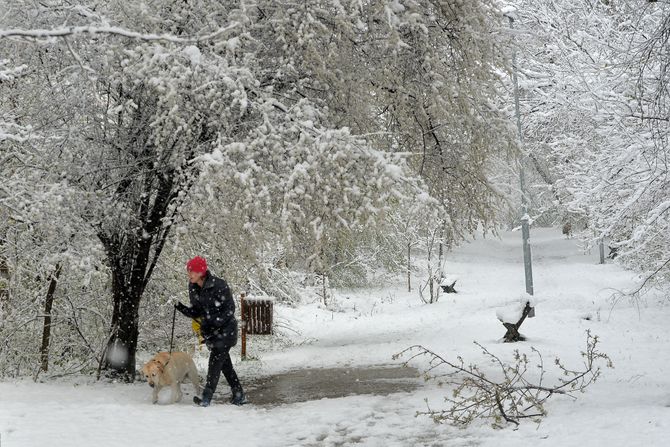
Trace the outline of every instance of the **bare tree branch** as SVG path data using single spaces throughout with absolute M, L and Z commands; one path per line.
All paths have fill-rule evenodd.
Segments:
M 130 38 L 147 41 L 163 41 L 175 43 L 195 43 L 203 41 L 210 40 L 225 34 L 236 28 L 238 24 L 233 24 L 206 35 L 189 37 L 179 37 L 168 34 L 162 34 L 142 33 L 125 29 L 120 27 L 97 25 L 63 27 L 51 29 L 14 29 L 0 30 L 0 39 L 13 37 L 31 40 L 49 39 L 56 38 L 64 38 L 69 36 L 89 34 L 90 35 L 111 35 Z

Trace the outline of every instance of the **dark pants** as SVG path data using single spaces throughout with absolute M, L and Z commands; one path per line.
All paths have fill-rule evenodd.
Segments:
M 211 399 L 216 389 L 221 373 L 224 375 L 233 393 L 242 390 L 241 384 L 235 371 L 229 354 L 230 347 L 211 347 L 206 384 L 203 391 L 203 399 Z

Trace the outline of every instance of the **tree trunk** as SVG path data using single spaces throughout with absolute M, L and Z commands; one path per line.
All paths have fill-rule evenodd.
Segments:
M 9 299 L 9 269 L 5 252 L 5 239 L 0 235 L 0 321 L 3 320 Z
M 430 304 L 436 302 L 435 291 L 435 277 L 436 275 L 433 264 L 433 252 L 435 241 L 435 231 L 433 231 L 430 236 L 430 240 L 428 241 L 427 254 L 428 281 L 429 297 L 427 303 Z
M 105 352 L 102 368 L 108 376 L 115 377 L 127 382 L 133 382 L 135 378 L 136 363 L 135 358 L 137 347 L 140 302 L 153 267 L 149 265 L 149 254 L 151 245 L 150 240 L 139 244 L 138 248 L 116 260 L 110 262 L 112 270 L 112 287 L 113 309 L 110 331 L 110 337 Z M 155 261 L 160 253 L 156 251 L 153 255 Z
M 429 302 L 431 305 L 434 301 L 434 282 L 435 284 L 434 277 L 434 273 L 432 269 L 432 265 L 429 259 L 429 269 L 430 267 L 429 276 L 429 291 L 430 297 Z
M 4 259 L 0 258 L 0 322 L 3 320 L 6 313 L 9 302 L 9 270 L 7 265 L 4 261 Z
M 114 307 L 111 323 L 111 333 L 105 353 L 103 364 L 103 369 L 107 371 L 109 375 L 119 378 L 127 382 L 134 382 L 135 372 L 136 365 L 135 358 L 137 347 L 139 315 L 139 305 L 141 297 L 134 292 L 132 287 L 126 287 L 123 281 L 114 279 L 112 289 Z
M 41 371 L 48 372 L 48 363 L 51 327 L 51 312 L 56 288 L 61 271 L 61 264 L 57 264 L 54 272 L 50 277 L 50 281 L 45 300 L 44 321 L 41 350 Z
M 118 234 L 98 232 L 98 236 L 105 247 L 108 263 L 112 271 L 112 286 L 113 312 L 110 330 L 110 337 L 105 352 L 102 368 L 108 375 L 130 382 L 134 381 L 139 320 L 139 305 L 147 284 L 157 263 L 171 228 L 171 220 L 165 221 L 169 205 L 176 194 L 172 189 L 174 171 L 160 179 L 158 189 L 151 204 L 152 188 L 151 177 L 147 178 L 143 186 L 144 193 L 139 204 L 137 219 L 142 225 L 130 231 L 124 231 L 124 227 L 114 228 Z
M 411 243 L 408 242 L 407 247 L 407 278 L 408 292 L 411 292 Z
M 440 229 L 440 234 L 438 254 L 438 262 L 437 278 L 438 287 L 436 288 L 436 292 L 435 303 L 439 300 L 442 289 L 440 286 L 443 278 L 444 248 L 444 222 L 442 222 Z
M 154 253 L 153 261 L 150 266 L 150 258 L 152 243 L 151 238 L 144 238 L 136 237 L 133 242 L 127 244 L 120 248 L 112 244 L 108 248 L 108 258 L 112 273 L 112 287 L 113 309 L 110 331 L 110 336 L 106 349 L 102 367 L 108 375 L 129 382 L 135 381 L 135 357 L 137 345 L 139 318 L 139 305 L 154 264 L 161 251 L 157 249 Z
M 322 284 L 323 300 L 324 306 L 327 306 L 327 278 L 325 273 L 322 273 Z
M 442 273 L 442 264 L 444 256 L 444 245 L 441 237 L 440 239 L 438 253 L 438 264 L 440 271 L 440 276 Z

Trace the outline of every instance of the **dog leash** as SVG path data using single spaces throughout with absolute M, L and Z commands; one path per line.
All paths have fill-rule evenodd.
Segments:
M 173 311 L 173 315 L 171 333 L 170 342 L 169 355 L 168 360 L 165 365 L 167 365 L 169 362 L 171 358 L 171 354 L 173 347 L 174 330 L 175 328 L 176 314 L 177 308 L 176 310 L 176 306 Z

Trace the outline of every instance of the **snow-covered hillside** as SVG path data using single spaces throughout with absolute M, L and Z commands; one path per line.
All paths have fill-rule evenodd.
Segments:
M 511 360 L 514 348 L 529 353 L 531 345 L 543 353 L 550 383 L 555 376 L 551 360 L 557 356 L 568 366 L 580 366 L 580 351 L 584 349 L 587 329 L 601 338 L 601 349 L 611 357 L 615 369 L 604 369 L 602 377 L 575 400 L 564 396 L 553 397 L 547 404 L 548 415 L 540 425 L 525 421 L 518 429 L 493 430 L 485 420 L 464 429 L 435 424 L 428 418 L 414 414 L 426 408 L 425 398 L 432 408 L 440 408 L 446 391 L 433 382 L 421 383 L 416 391 L 379 395 L 357 395 L 280 405 L 254 405 L 252 391 L 248 392 L 253 403 L 242 407 L 220 404 L 204 409 L 190 405 L 191 385 L 183 386 L 188 395 L 177 405 L 151 405 L 149 387 L 144 383 L 129 385 L 96 382 L 89 378 L 72 378 L 54 383 L 34 383 L 30 380 L 0 383 L 0 443 L 1 447 L 66 446 L 192 446 L 215 445 L 238 446 L 338 446 L 353 445 L 386 446 L 584 446 L 666 446 L 670 435 L 670 362 L 668 355 L 670 310 L 664 297 L 648 295 L 635 303 L 623 298 L 613 309 L 612 293 L 634 287 L 635 275 L 614 265 L 597 265 L 597 253 L 583 253 L 574 240 L 565 240 L 558 229 L 538 229 L 532 235 L 537 316 L 524 322 L 521 331 L 529 341 L 513 345 L 499 342 L 505 330 L 495 316 L 499 308 L 517 304 L 525 287 L 519 233 L 504 233 L 502 239 L 479 239 L 461 247 L 448 257 L 447 272 L 460 278 L 456 286 L 459 294 L 445 295 L 434 305 L 422 305 L 416 292 L 408 293 L 402 283 L 385 285 L 375 290 L 336 291 L 336 313 L 314 302 L 297 308 L 278 308 L 278 316 L 299 332 L 295 340 L 304 342 L 289 348 L 259 353 L 260 360 L 236 363 L 242 380 L 304 368 L 350 368 L 396 364 L 392 355 L 413 344 L 421 344 L 451 359 L 460 354 L 467 362 L 482 362 L 484 358 L 474 340 L 505 360 Z M 202 375 L 204 358 L 202 353 L 197 359 Z M 489 363 L 481 363 L 483 371 L 494 371 Z M 426 366 L 417 360 L 414 367 Z

